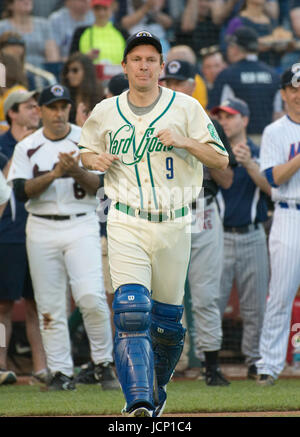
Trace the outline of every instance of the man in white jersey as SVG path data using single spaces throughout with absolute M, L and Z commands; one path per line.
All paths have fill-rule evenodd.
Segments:
M 202 185 L 202 162 L 209 167 L 226 168 L 228 164 L 228 155 L 209 118 L 199 103 L 192 97 L 158 86 L 158 79 L 164 68 L 161 43 L 158 38 L 146 31 L 142 31 L 133 35 L 127 40 L 122 65 L 129 82 L 129 90 L 116 97 L 105 99 L 97 105 L 83 127 L 80 142 L 83 164 L 88 168 L 105 172 L 105 192 L 112 201 L 107 224 L 109 261 L 113 287 L 115 291 L 113 306 L 116 332 L 115 339 L 115 364 L 126 402 L 123 414 L 131 416 L 160 416 L 166 403 L 166 388 L 182 351 L 185 331 L 181 323 L 183 308 L 182 303 L 191 245 L 189 204 L 196 199 Z M 157 388 L 153 392 L 154 380 Z
M 281 81 L 281 95 L 286 105 L 287 114 L 264 129 L 262 141 L 260 160 L 260 166 L 272 187 L 272 199 L 275 204 L 275 208 L 269 240 L 271 271 L 271 278 L 269 286 L 269 292 L 260 343 L 260 353 L 261 359 L 256 363 L 259 376 L 258 383 L 262 385 L 272 385 L 284 368 L 287 350 L 290 327 L 292 305 L 300 283 L 300 271 L 299 267 L 300 257 L 300 122 L 300 90 L 299 84 L 300 71 L 300 64 L 296 64 L 282 74 Z
M 15 149 L 8 178 L 13 184 L 16 196 L 19 200 L 26 201 L 26 208 L 29 213 L 26 229 L 26 242 L 30 269 L 40 322 L 40 327 L 48 365 L 52 376 L 48 384 L 50 390 L 72 390 L 76 388 L 73 379 L 73 366 L 67 320 L 67 305 L 66 292 L 69 284 L 75 302 L 82 314 L 86 331 L 89 339 L 92 359 L 95 364 L 95 375 L 104 389 L 120 388 L 112 368 L 112 335 L 108 308 L 103 283 L 101 264 L 101 249 L 99 239 L 99 224 L 95 211 L 97 204 L 95 194 L 102 182 L 98 174 L 86 171 L 81 165 L 78 145 L 81 129 L 77 126 L 68 123 L 71 99 L 68 89 L 57 84 L 44 89 L 39 98 L 40 115 L 44 126 L 20 142 Z

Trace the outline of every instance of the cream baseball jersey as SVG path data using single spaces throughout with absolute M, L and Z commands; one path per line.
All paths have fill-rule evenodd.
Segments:
M 44 174 L 52 170 L 59 160 L 58 156 L 60 152 L 69 153 L 73 151 L 79 153 L 78 144 L 80 136 L 81 128 L 71 124 L 71 128 L 69 133 L 65 138 L 55 141 L 50 140 L 44 136 L 42 127 L 31 135 L 27 137 L 16 145 L 12 160 L 12 164 L 8 176 L 8 182 L 17 179 L 31 179 Z M 69 215 L 86 212 L 91 212 L 95 210 L 98 205 L 98 201 L 95 196 L 88 194 L 72 177 L 66 176 L 54 180 L 44 192 L 39 196 L 28 200 L 25 205 L 27 212 L 44 215 Z
M 167 147 L 162 144 L 156 135 L 160 130 L 168 128 L 185 137 L 189 137 L 214 148 L 219 154 L 228 155 L 211 121 L 197 100 L 182 93 L 173 91 L 163 87 L 160 98 L 154 108 L 145 115 L 139 116 L 133 113 L 128 104 L 127 90 L 119 96 L 103 100 L 95 108 L 83 127 L 79 143 L 81 153 L 91 152 L 100 153 L 106 152 L 116 155 L 119 159 L 114 161 L 105 176 L 105 191 L 108 197 L 114 201 L 124 203 L 136 208 L 151 210 L 180 208 L 196 199 L 202 187 L 203 173 L 202 165 L 198 160 L 185 150 L 171 146 Z
M 262 172 L 270 168 L 287 162 L 298 154 L 300 153 L 300 125 L 294 122 L 286 115 L 272 123 L 266 127 L 263 133 L 260 155 L 260 168 Z M 300 203 L 300 171 L 298 170 L 288 181 L 277 187 L 272 187 L 272 200 L 276 202 L 279 201 L 284 201 Z

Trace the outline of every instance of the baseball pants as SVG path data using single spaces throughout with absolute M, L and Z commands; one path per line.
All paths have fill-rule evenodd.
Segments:
M 73 218 L 69 220 L 60 221 L 50 220 L 29 215 L 26 230 L 28 256 L 34 291 L 39 316 L 41 332 L 49 369 L 54 373 L 59 371 L 68 376 L 73 375 L 73 365 L 67 319 L 67 300 L 66 293 L 69 284 L 75 302 L 82 314 L 85 328 L 89 339 L 92 359 L 95 364 L 107 361 L 112 362 L 112 337 L 109 310 L 104 289 L 101 262 L 101 248 L 99 238 L 99 225 L 96 214 L 92 213 L 85 216 Z
M 268 255 L 266 239 L 266 235 L 262 224 L 258 224 L 259 228 L 244 234 L 224 232 L 224 261 L 223 270 L 221 278 L 220 309 L 221 315 L 223 316 L 231 291 L 234 279 L 236 280 L 237 289 L 239 298 L 240 311 L 243 322 L 242 354 L 244 354 L 246 363 L 249 366 L 255 363 L 259 358 L 259 343 L 265 309 L 266 299 L 268 290 L 269 272 Z
M 223 265 L 223 228 L 218 209 L 217 204 L 214 200 L 210 205 L 206 206 L 204 210 L 204 229 L 200 232 L 193 232 L 191 240 L 191 255 L 188 276 L 189 287 L 191 296 L 194 328 L 194 336 L 195 352 L 198 358 L 201 358 L 204 351 L 216 351 L 221 349 L 222 335 L 221 317 L 219 307 L 220 287 L 220 283 Z
M 269 374 L 276 379 L 283 369 L 285 364 L 290 330 L 291 315 L 293 303 L 300 283 L 300 270 L 299 266 L 300 254 L 300 211 L 295 209 L 283 209 L 277 206 L 274 212 L 272 225 L 269 239 L 269 243 L 271 270 L 271 277 L 267 302 L 266 310 L 260 342 L 260 351 L 261 359 L 256 363 L 259 374 Z
M 140 284 L 144 286 L 150 291 L 152 290 L 152 298 L 159 302 L 175 305 L 182 305 L 186 278 L 190 254 L 191 235 L 190 230 L 190 215 L 170 221 L 155 223 L 117 211 L 113 205 L 109 210 L 107 227 L 108 239 L 108 251 L 111 277 L 114 291 L 120 286 L 129 283 Z

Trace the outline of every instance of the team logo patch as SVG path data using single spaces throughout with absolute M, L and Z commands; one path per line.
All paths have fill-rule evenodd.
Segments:
M 146 31 L 142 31 L 138 33 L 137 32 L 136 37 L 152 37 L 152 34 L 150 32 Z
M 51 93 L 56 97 L 62 97 L 64 94 L 64 88 L 62 86 L 58 85 L 53 85 L 51 89 Z
M 208 129 L 210 134 L 213 139 L 219 142 L 221 142 L 221 140 L 213 124 L 211 123 L 210 122 L 207 126 Z
M 171 74 L 176 74 L 179 70 L 181 66 L 179 62 L 178 61 L 174 61 L 172 62 L 168 65 L 168 69 Z

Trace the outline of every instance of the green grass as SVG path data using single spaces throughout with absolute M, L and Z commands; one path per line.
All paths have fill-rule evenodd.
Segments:
M 240 381 L 232 381 L 230 387 L 207 387 L 203 381 L 172 381 L 168 386 L 168 400 L 165 413 L 222 412 L 239 412 L 248 411 L 252 412 L 263 411 L 287 411 L 300 409 L 300 379 L 280 379 L 273 387 L 258 387 L 255 382 L 246 380 Z M 95 385 L 83 386 L 78 386 L 76 392 L 53 392 L 41 391 L 39 386 L 17 385 L 15 386 L 0 386 L 0 416 L 49 416 L 70 415 L 74 416 L 85 415 L 119 415 L 124 403 L 122 392 L 102 391 L 101 387 Z

